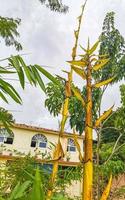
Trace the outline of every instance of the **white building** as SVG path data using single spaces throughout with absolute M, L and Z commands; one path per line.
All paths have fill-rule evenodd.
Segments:
M 14 124 L 14 126 L 10 129 L 12 130 L 12 134 L 10 135 L 4 127 L 0 127 L 0 160 L 3 161 L 9 160 L 16 156 L 22 156 L 30 153 L 32 156 L 36 156 L 37 160 L 37 161 L 42 162 L 46 160 L 53 155 L 53 151 L 54 145 L 56 145 L 58 140 L 59 132 L 54 130 L 46 129 L 38 127 L 26 125 L 24 124 Z M 59 165 L 64 166 L 75 166 L 79 165 L 80 161 L 79 160 L 79 154 L 76 147 L 73 139 L 73 135 L 70 133 L 66 133 L 65 131 L 64 136 L 65 145 L 67 145 L 66 150 L 65 157 L 59 161 Z M 68 193 L 73 196 L 80 196 L 81 192 L 81 183 L 79 182 L 73 182 L 72 186 L 68 187 L 67 188 Z M 83 136 L 81 136 L 77 135 L 77 139 L 81 148 L 81 149 L 83 153 Z

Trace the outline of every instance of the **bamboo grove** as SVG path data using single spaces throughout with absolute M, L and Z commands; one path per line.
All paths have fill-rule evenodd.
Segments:
M 97 119 L 95 123 L 93 123 L 92 108 L 93 107 L 92 102 L 92 92 L 94 88 L 99 88 L 102 86 L 107 85 L 113 81 L 114 77 L 108 79 L 103 81 L 94 83 L 93 78 L 93 73 L 99 70 L 107 64 L 109 60 L 105 54 L 100 56 L 95 54 L 99 45 L 99 41 L 97 41 L 91 48 L 88 40 L 87 50 L 81 46 L 83 53 L 80 57 L 81 58 L 76 60 L 79 35 L 83 14 L 86 3 L 86 1 L 82 8 L 82 12 L 78 19 L 78 30 L 74 31 L 75 39 L 75 44 L 72 50 L 72 60 L 68 62 L 71 68 L 70 72 L 64 71 L 68 75 L 68 79 L 65 83 L 65 98 L 64 103 L 62 107 L 62 119 L 60 125 L 59 135 L 58 142 L 55 148 L 53 155 L 53 168 L 49 184 L 50 186 L 48 191 L 46 200 L 51 200 L 54 190 L 54 186 L 56 181 L 58 170 L 59 160 L 65 156 L 67 150 L 66 146 L 67 146 L 66 142 L 64 138 L 64 130 L 67 119 L 69 114 L 68 110 L 69 102 L 69 98 L 73 95 L 80 100 L 86 112 L 85 123 L 85 128 L 84 151 L 84 156 L 79 144 L 77 140 L 77 134 L 75 134 L 75 126 L 73 129 L 74 142 L 79 153 L 79 157 L 80 161 L 83 166 L 83 177 L 81 177 L 83 183 L 82 200 L 93 200 L 93 130 L 99 128 L 102 122 L 110 116 L 112 112 L 113 106 L 105 112 Z M 74 85 L 72 77 L 74 71 L 83 81 L 86 85 L 86 95 L 87 96 L 83 97 L 78 88 Z M 112 181 L 112 175 L 111 175 L 108 183 L 104 191 L 100 200 L 107 200 L 110 190 Z

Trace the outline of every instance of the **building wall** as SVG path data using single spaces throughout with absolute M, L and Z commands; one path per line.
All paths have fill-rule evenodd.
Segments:
M 80 197 L 82 193 L 82 183 L 79 181 L 72 181 L 70 186 L 69 184 L 66 188 L 66 192 L 71 198 L 75 197 L 73 198 L 77 197 Z
M 42 153 L 46 153 L 46 152 L 51 154 L 51 156 L 54 149 L 54 146 L 52 151 L 52 149 L 50 149 L 51 143 L 55 145 L 58 141 L 58 134 L 52 134 L 49 132 L 44 133 L 40 131 L 29 130 L 17 128 L 12 128 L 13 134 L 14 132 L 14 137 L 13 144 L 3 144 L 7 150 L 6 150 L 3 151 L 3 154 L 7 155 L 11 154 L 11 151 L 7 151 L 10 150 L 14 151 L 15 150 L 22 153 L 26 154 L 31 153 L 31 155 L 39 154 L 39 152 Z M 40 148 L 31 147 L 31 141 L 33 136 L 37 134 L 42 134 L 45 136 L 46 136 L 48 142 L 47 143 L 47 148 Z M 66 160 L 67 157 L 70 157 L 70 161 L 73 162 L 79 162 L 79 157 L 77 149 L 76 150 L 75 152 L 67 152 L 67 141 L 70 136 L 71 135 L 65 135 L 63 143 L 65 146 L 63 144 L 66 153 L 64 160 Z M 78 141 L 81 147 L 81 151 L 83 148 L 83 140 L 82 138 L 78 138 Z M 41 158 L 41 155 L 38 155 L 39 158 Z M 13 155 L 15 155 L 17 154 L 13 152 Z

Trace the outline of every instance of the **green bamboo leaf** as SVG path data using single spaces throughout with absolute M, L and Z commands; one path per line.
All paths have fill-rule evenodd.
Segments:
M 43 80 L 42 80 L 40 75 L 39 74 L 37 70 L 34 66 L 32 66 L 32 70 L 34 73 L 39 84 L 42 90 L 45 92 L 46 90 Z
M 34 180 L 34 176 L 26 170 L 24 168 L 24 172 L 33 180 Z
M 2 92 L 0 92 L 0 96 L 7 104 L 8 102 L 6 98 Z
M 19 55 L 18 58 L 18 59 L 24 70 L 27 78 L 29 81 L 31 85 L 32 83 L 31 73 L 29 69 L 23 60 Z
M 31 184 L 31 181 L 25 181 L 22 185 L 21 184 L 19 188 L 18 188 L 14 197 L 14 199 L 18 199 L 24 196 L 25 194 L 26 189 L 27 191 L 27 187 L 28 189 Z
M 16 60 L 16 57 L 18 56 L 12 56 L 8 59 L 11 64 L 11 66 L 15 68 L 18 73 L 20 70 L 20 66 L 18 60 Z
M 30 73 L 30 75 L 32 82 L 34 85 L 35 87 L 37 84 L 37 80 L 35 75 L 32 70 L 32 66 L 30 66 L 32 65 L 28 66 L 28 69 Z
M 10 56 L 12 57 L 8 60 L 10 61 L 12 66 L 16 69 L 20 82 L 21 85 L 24 90 L 25 84 L 25 79 L 23 71 L 21 66 L 20 65 L 19 58 L 18 60 L 19 56 Z
M 87 53 L 87 49 L 86 49 L 80 45 L 81 49 L 85 52 Z
M 18 73 L 19 79 L 22 87 L 24 90 L 25 84 L 25 78 L 24 73 L 22 67 L 21 65 L 20 67 L 20 63 L 18 57 L 20 56 L 16 56 L 15 59 L 15 63 L 16 61 L 15 65 L 16 64 L 16 62 L 19 67 L 19 71 L 17 71 Z
M 50 80 L 55 83 L 55 84 L 60 85 L 60 82 L 53 76 L 47 71 L 40 66 L 39 65 L 35 65 L 36 68 Z
M 14 92 L 17 97 L 21 100 L 21 98 L 17 92 L 12 85 L 7 82 L 3 80 L 1 81 L 8 86 L 12 91 L 13 92 Z
M 30 199 L 31 200 L 45 200 L 45 197 L 42 184 L 41 181 L 40 172 L 39 174 L 39 170 L 37 167 L 35 177 L 33 185 L 33 188 L 31 192 Z
M 0 67 L 0 74 L 10 74 L 17 73 L 15 71 L 11 71 L 4 69 L 6 68 Z
M 10 200 L 14 200 L 14 198 L 16 194 L 18 189 L 19 189 L 20 185 L 19 181 L 13 190 L 9 199 Z
M 16 102 L 20 104 L 21 104 L 21 99 L 19 95 L 14 88 L 14 87 L 7 82 L 3 81 L 5 80 L 0 79 L 0 88 L 2 88 L 2 90 L 6 93 Z
M 90 55 L 96 50 L 98 46 L 100 41 L 97 41 L 92 47 L 89 51 L 88 49 L 88 54 Z
M 19 181 L 13 190 L 9 199 L 7 200 L 13 200 L 18 199 L 24 196 L 25 194 L 26 189 L 28 188 L 31 183 L 30 181 L 25 181 L 21 186 Z
M 10 90 L 10 88 L 4 86 L 3 91 L 4 89 L 4 92 L 8 94 L 15 102 L 21 104 L 21 102 L 17 96 L 11 91 L 13 90 Z

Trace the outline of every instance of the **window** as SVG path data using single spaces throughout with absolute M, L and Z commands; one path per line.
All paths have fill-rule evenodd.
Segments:
M 1 128 L 0 131 L 0 143 L 11 144 L 13 144 L 14 135 L 12 131 L 10 132 L 6 131 L 8 130 L 4 128 Z
M 31 143 L 31 147 L 35 147 L 46 148 L 47 144 L 47 139 L 44 135 L 40 134 L 37 134 L 33 136 L 32 139 Z
M 67 151 L 74 152 L 76 151 L 76 147 L 73 139 L 69 138 L 68 141 Z

